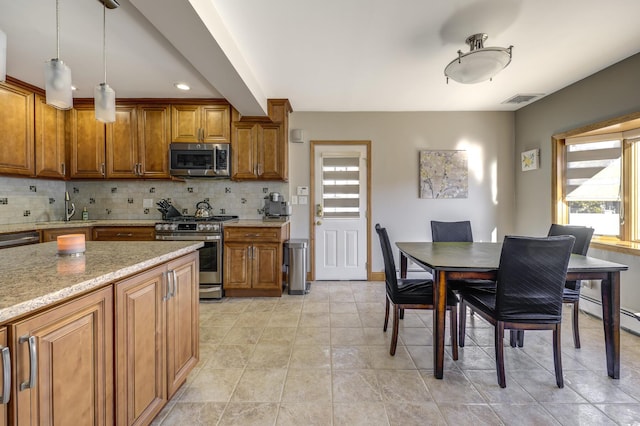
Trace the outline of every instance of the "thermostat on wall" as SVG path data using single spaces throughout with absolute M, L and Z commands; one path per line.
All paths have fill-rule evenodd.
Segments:
M 298 186 L 297 189 L 297 195 L 302 196 L 308 196 L 309 194 L 309 190 L 308 186 Z

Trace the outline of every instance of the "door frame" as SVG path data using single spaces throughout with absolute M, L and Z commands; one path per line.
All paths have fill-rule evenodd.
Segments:
M 309 272 L 311 281 L 315 280 L 316 271 L 315 264 L 315 243 L 316 239 L 315 226 L 315 155 L 317 146 L 352 146 L 359 145 L 366 147 L 366 172 L 367 182 L 366 191 L 367 195 L 366 216 L 366 248 L 367 252 L 366 257 L 366 273 L 368 282 L 372 280 L 371 263 L 371 227 L 372 229 L 371 220 L 372 216 L 371 207 L 371 140 L 310 140 L 310 167 L 309 216 L 310 238 L 310 245 L 309 258 L 311 267 Z

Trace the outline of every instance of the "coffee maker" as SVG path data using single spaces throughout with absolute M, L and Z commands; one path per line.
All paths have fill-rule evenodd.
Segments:
M 265 201 L 264 210 L 264 220 L 271 221 L 287 221 L 291 213 L 291 206 L 289 202 L 284 201 L 282 195 L 277 192 L 271 192 L 268 196 L 264 197 Z

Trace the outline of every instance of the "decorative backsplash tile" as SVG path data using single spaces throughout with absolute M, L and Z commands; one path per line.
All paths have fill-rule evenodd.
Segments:
M 269 182 L 269 187 L 264 187 L 265 182 L 232 182 L 227 180 L 191 179 L 186 182 L 158 181 L 119 181 L 115 187 L 114 182 L 102 181 L 78 181 L 68 182 L 21 178 L 0 177 L 0 187 L 4 188 L 0 201 L 0 224 L 26 223 L 62 220 L 64 215 L 64 193 L 68 190 L 77 212 L 71 220 L 80 220 L 80 213 L 86 206 L 90 219 L 154 219 L 161 220 L 161 214 L 157 209 L 156 203 L 161 199 L 168 199 L 180 212 L 185 211 L 193 215 L 197 203 L 206 200 L 217 214 L 237 215 L 244 219 L 259 219 L 264 205 L 264 194 L 275 191 L 285 194 L 289 193 L 289 183 Z M 153 199 L 152 207 L 143 206 L 144 199 Z

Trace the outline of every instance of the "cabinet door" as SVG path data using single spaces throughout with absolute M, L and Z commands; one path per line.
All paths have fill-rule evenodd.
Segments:
M 167 388 L 168 392 L 167 397 L 171 398 L 178 389 L 186 380 L 188 373 L 197 365 L 199 354 L 199 321 L 198 266 L 199 258 L 197 252 L 168 264 L 171 283 L 170 289 L 171 295 L 167 301 Z
M 116 109 L 116 121 L 106 127 L 106 178 L 136 178 L 138 166 L 138 134 L 136 106 L 118 106 Z
M 260 179 L 271 180 L 285 180 L 285 169 L 286 147 L 282 137 L 282 125 L 275 123 L 265 123 L 260 125 L 260 131 L 258 139 L 258 146 L 257 151 L 258 155 L 258 175 Z
M 226 105 L 214 105 L 210 106 L 203 106 L 201 116 L 202 137 L 202 141 L 206 143 L 228 143 L 230 139 L 230 108 Z
M 139 132 L 138 141 L 139 145 L 138 158 L 140 165 L 140 172 L 144 178 L 169 178 L 169 165 L 168 165 L 170 137 L 170 109 L 168 105 L 142 105 L 138 107 L 138 126 Z
M 176 142 L 196 143 L 200 141 L 201 131 L 201 110 L 199 106 L 191 105 L 172 105 L 171 112 L 171 121 L 172 119 L 171 132 L 172 136 L 171 141 Z
M 282 246 L 278 243 L 255 243 L 253 246 L 253 283 L 252 287 L 258 289 L 281 289 L 282 285 L 282 276 L 281 272 L 282 256 Z
M 13 326 L 13 344 L 16 360 L 15 382 L 13 386 L 15 425 L 69 425 L 76 424 L 113 425 L 113 327 L 113 298 L 112 287 L 108 287 L 29 318 Z M 30 383 L 33 362 L 37 365 L 37 375 L 34 382 Z M 35 351 L 36 359 L 30 360 L 30 348 Z
M 226 242 L 224 246 L 224 287 L 227 289 L 246 289 L 251 288 L 251 279 L 252 267 L 250 255 L 252 245 L 246 243 Z
M 0 426 L 4 426 L 8 424 L 8 404 L 0 404 Z M 0 330 L 0 351 L 8 350 L 8 345 L 7 330 L 3 326 Z M 6 378 L 0 373 L 0 391 L 3 397 L 5 396 L 3 391 L 5 383 L 5 379 L 10 381 L 10 376 Z M 0 356 L 0 362 L 2 362 L 1 355 Z
M 0 173 L 16 175 L 33 176 L 34 172 L 34 96 L 32 92 L 21 89 L 8 84 L 0 83 L 0 110 L 2 114 L 0 121 Z
M 56 241 L 58 236 L 62 235 L 75 234 L 84 234 L 87 241 L 91 240 L 91 229 L 88 227 L 81 227 L 77 228 L 66 228 L 46 229 L 42 231 L 42 242 Z
M 163 297 L 165 297 L 164 268 L 159 267 L 115 284 L 115 297 L 116 327 L 115 331 L 116 375 L 116 425 L 149 424 L 162 408 L 167 400 L 165 380 L 166 374 L 165 365 L 164 318 L 165 314 Z
M 46 104 L 46 98 L 42 96 L 37 95 L 35 101 L 35 172 L 37 177 L 60 178 L 64 178 L 66 173 L 65 156 L 65 112 L 57 109 Z
M 257 150 L 258 124 L 249 122 L 235 122 L 233 125 L 232 150 L 232 178 L 240 180 L 253 180 L 257 179 L 257 161 L 258 157 Z
M 105 178 L 105 124 L 95 119 L 94 107 L 84 106 L 78 106 L 70 110 L 70 178 Z

